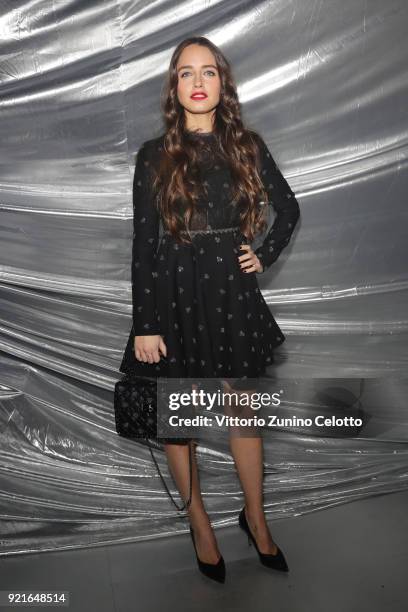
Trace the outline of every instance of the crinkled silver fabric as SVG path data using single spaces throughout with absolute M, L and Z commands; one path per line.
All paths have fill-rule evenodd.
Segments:
M 406 406 L 407 276 L 406 230 L 407 154 L 407 5 L 401 0 L 381 1 L 285 2 L 137 2 L 121 0 L 28 3 L 16 0 L 0 6 L 1 213 L 0 298 L 0 484 L 1 554 L 7 555 L 149 538 L 186 531 L 186 517 L 176 515 L 146 447 L 120 438 L 114 430 L 113 387 L 131 323 L 130 261 L 132 229 L 132 179 L 135 154 L 142 142 L 161 133 L 159 97 L 167 64 L 178 41 L 194 33 L 207 36 L 224 50 L 233 65 L 246 124 L 260 131 L 299 201 L 302 216 L 290 245 L 265 276 L 259 277 L 260 287 L 287 339 L 270 374 L 284 377 L 327 378 L 348 391 L 348 401 L 359 399 L 366 418 L 360 432 L 332 437 L 306 431 L 278 431 L 265 439 L 265 507 L 269 518 L 290 517 L 361 497 L 407 488 L 408 419 Z M 234 524 L 243 500 L 229 449 L 224 444 L 197 448 L 205 502 L 215 526 Z M 306 412 L 314 403 L 313 395 L 306 394 L 293 409 Z M 169 482 L 164 453 L 156 449 L 156 457 Z

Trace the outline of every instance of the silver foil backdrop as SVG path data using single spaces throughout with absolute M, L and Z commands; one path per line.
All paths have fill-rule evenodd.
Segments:
M 406 404 L 407 276 L 406 272 L 407 112 L 407 4 L 401 0 L 204 1 L 170 2 L 39 0 L 35 3 L 15 0 L 0 3 L 1 216 L 0 265 L 0 511 L 1 551 L 4 555 L 149 538 L 187 530 L 187 519 L 176 515 L 145 446 L 119 438 L 115 432 L 112 403 L 114 383 L 131 324 L 130 262 L 132 227 L 132 182 L 135 154 L 143 141 L 162 133 L 159 97 L 171 53 L 178 42 L 191 34 L 205 35 L 222 48 L 233 65 L 245 122 L 261 133 L 300 202 L 301 218 L 292 240 L 272 269 L 258 279 L 263 293 L 286 337 L 270 376 L 317 380 L 320 389 L 341 389 L 352 405 L 357 400 L 366 418 L 360 432 L 329 437 L 306 431 L 278 431 L 265 439 L 265 508 L 270 518 L 293 516 L 365 496 L 408 488 L 408 422 Z M 228 446 L 201 446 L 198 453 L 205 503 L 215 526 L 234 524 L 242 499 Z M 314 401 L 307 392 L 292 409 L 304 414 Z M 156 456 L 167 477 L 165 455 L 156 449 Z

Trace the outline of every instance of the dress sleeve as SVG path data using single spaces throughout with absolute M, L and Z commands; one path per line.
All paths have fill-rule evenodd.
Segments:
M 262 244 L 254 251 L 263 266 L 263 270 L 258 273 L 262 274 L 271 264 L 277 260 L 284 247 L 289 243 L 290 239 L 300 215 L 300 211 L 298 203 L 294 193 L 281 173 L 264 141 L 260 137 L 260 152 L 261 168 L 260 175 L 268 195 L 268 204 L 273 206 L 276 213 L 273 225 L 265 237 Z
M 151 181 L 152 173 L 145 144 L 143 144 L 137 155 L 133 185 L 133 219 L 132 270 L 131 278 L 132 282 L 133 328 L 135 335 L 160 335 L 160 328 L 157 308 L 156 283 L 156 253 L 159 235 L 159 214 L 155 206 Z

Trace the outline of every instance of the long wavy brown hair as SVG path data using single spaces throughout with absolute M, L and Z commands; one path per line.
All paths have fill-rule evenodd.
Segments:
M 200 181 L 199 166 L 199 152 L 189 138 L 185 136 L 185 115 L 183 107 L 178 100 L 177 91 L 178 80 L 177 65 L 181 53 L 189 45 L 196 44 L 205 46 L 213 53 L 221 80 L 220 101 L 215 110 L 214 131 L 218 155 L 227 162 L 232 178 L 232 204 L 239 207 L 240 230 L 250 241 L 267 226 L 263 211 L 268 208 L 258 203 L 267 201 L 268 197 L 259 174 L 260 163 L 259 148 L 256 132 L 244 127 L 241 117 L 240 105 L 230 64 L 219 48 L 205 37 L 196 36 L 185 39 L 179 43 L 172 55 L 162 96 L 162 109 L 165 125 L 164 146 L 157 169 L 153 187 L 157 190 L 157 205 L 167 229 L 178 242 L 189 243 L 188 234 L 183 236 L 181 232 L 185 234 L 200 196 L 208 195 L 205 185 Z

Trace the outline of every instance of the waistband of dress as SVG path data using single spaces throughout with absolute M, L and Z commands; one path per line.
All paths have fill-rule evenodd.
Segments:
M 213 234 L 229 232 L 238 231 L 240 230 L 240 226 L 231 226 L 233 227 L 220 228 L 216 229 L 198 230 L 189 230 L 191 231 L 182 230 L 180 233 L 184 235 L 211 234 Z M 172 233 L 168 230 L 167 230 L 163 232 L 165 235 L 169 235 Z

